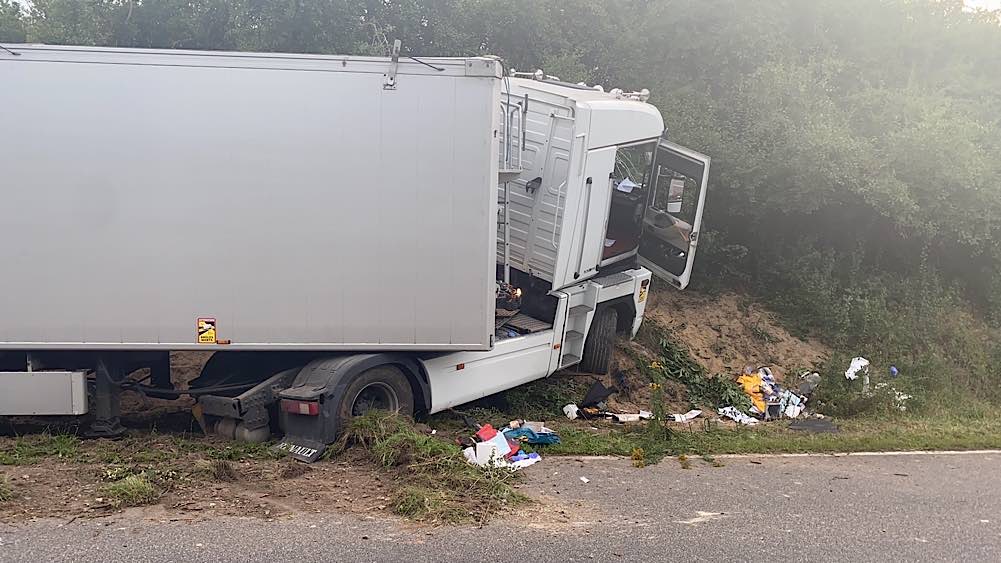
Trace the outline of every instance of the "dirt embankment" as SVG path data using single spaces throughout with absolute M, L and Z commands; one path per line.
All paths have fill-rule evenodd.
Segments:
M 646 319 L 666 328 L 710 374 L 739 374 L 745 365 L 772 366 L 781 375 L 814 366 L 830 354 L 830 349 L 821 342 L 795 337 L 781 325 L 776 315 L 746 296 L 734 293 L 726 293 L 716 296 L 709 296 L 690 291 L 682 292 L 669 289 L 652 292 L 645 314 Z

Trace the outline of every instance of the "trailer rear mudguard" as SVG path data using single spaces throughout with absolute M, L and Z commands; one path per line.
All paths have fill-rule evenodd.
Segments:
M 338 408 L 354 378 L 371 369 L 382 366 L 393 366 L 400 369 L 406 376 L 412 389 L 414 410 L 426 412 L 430 407 L 430 388 L 427 377 L 419 363 L 408 355 L 386 353 L 382 354 L 356 354 L 327 357 L 313 361 L 299 372 L 291 386 L 277 394 L 280 401 L 279 418 L 284 435 L 277 448 L 302 461 L 313 462 L 322 456 L 327 446 L 335 442 L 348 422 L 338 412 Z M 291 410 L 284 405 L 292 405 Z

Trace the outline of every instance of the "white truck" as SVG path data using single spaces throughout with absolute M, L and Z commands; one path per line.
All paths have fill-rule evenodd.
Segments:
M 93 436 L 120 434 L 119 395 L 124 389 L 159 398 L 195 397 L 194 415 L 206 430 L 237 439 L 264 441 L 276 435 L 294 457 L 315 461 L 350 417 L 376 407 L 410 414 L 433 413 L 571 368 L 607 372 L 616 334 L 635 335 L 643 318 L 652 273 L 683 289 L 691 273 L 704 202 L 710 158 L 665 140 L 663 120 L 644 92 L 629 93 L 561 82 L 540 72 L 524 76 L 487 57 L 418 59 L 399 55 L 398 43 L 391 58 L 9 45 L 0 58 L 0 416 L 88 415 Z M 170 381 L 170 351 L 214 351 L 200 376 L 188 385 Z

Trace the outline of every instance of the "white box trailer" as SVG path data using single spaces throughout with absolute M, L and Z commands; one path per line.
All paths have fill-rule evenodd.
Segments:
M 497 213 L 494 193 L 481 187 L 497 185 L 500 63 L 487 58 L 434 59 L 434 68 L 406 59 L 208 53 L 36 46 L 19 48 L 0 63 L 0 188 L 2 195 L 0 230 L 0 347 L 12 349 L 154 349 L 489 350 L 494 331 L 495 230 L 488 219 Z
M 283 447 L 302 460 L 316 460 L 350 417 L 375 407 L 410 413 L 434 413 L 571 367 L 601 373 L 609 369 L 615 334 L 635 335 L 641 323 L 653 273 L 682 289 L 690 278 L 705 199 L 709 158 L 663 139 L 664 121 L 642 92 L 603 91 L 534 73 L 533 79 L 504 75 L 495 58 L 411 59 L 398 55 L 388 58 L 108 49 L 12 45 L 0 58 L 0 414 L 80 414 L 81 374 L 92 380 L 93 435 L 119 434 L 118 396 L 124 389 L 166 399 L 189 395 L 198 399 L 193 413 L 206 431 L 241 439 L 268 440 L 277 417 Z M 172 388 L 169 350 L 216 350 L 190 388 Z M 134 381 L 125 376 L 139 368 L 150 368 L 148 380 Z

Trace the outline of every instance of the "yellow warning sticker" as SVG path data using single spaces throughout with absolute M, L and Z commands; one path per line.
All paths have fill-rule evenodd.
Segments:
M 216 319 L 214 318 L 197 318 L 197 335 L 198 343 L 203 344 L 215 344 L 217 340 Z

